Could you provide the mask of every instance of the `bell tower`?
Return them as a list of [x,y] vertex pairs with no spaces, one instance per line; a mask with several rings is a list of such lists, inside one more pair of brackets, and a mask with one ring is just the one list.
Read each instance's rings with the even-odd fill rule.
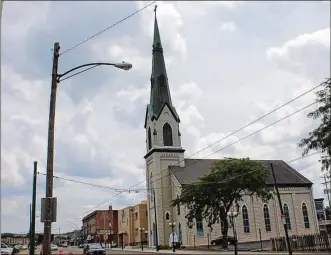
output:
[[179,129],[180,120],[175,108],[172,103],[162,46],[156,15],[156,6],[155,9],[154,33],[152,51],[152,72],[150,80],[151,84],[150,102],[147,106],[144,125],[146,132],[146,155],[144,156],[146,163],[146,181],[148,192],[148,214],[149,236],[149,246],[169,244],[169,237],[171,230],[167,221],[172,219],[171,212],[173,211],[170,205],[172,198],[171,183],[171,175],[168,167],[172,165],[179,165],[184,166],[184,150],[181,146],[181,135]]

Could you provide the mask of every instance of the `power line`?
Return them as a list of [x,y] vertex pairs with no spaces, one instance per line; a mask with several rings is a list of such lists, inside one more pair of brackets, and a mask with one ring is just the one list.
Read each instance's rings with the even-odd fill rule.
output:
[[103,33],[111,28],[112,28],[117,25],[123,22],[128,19],[137,14],[143,10],[154,4],[157,1],[153,1],[153,2],[147,5],[135,12],[126,17],[110,26],[109,26],[106,28],[93,35],[77,44],[66,50],[62,53],[61,52],[60,56],[78,47],[88,41]]
[[[180,170],[181,170],[198,162],[216,153],[236,144],[243,140],[244,140],[268,128],[292,116],[300,112],[317,103],[319,103],[316,101],[312,103],[288,115],[264,127],[242,138],[237,141],[226,146],[204,157],[205,158],[198,159],[192,163],[181,168]],[[115,195],[109,199],[107,199],[108,203],[111,202],[115,201],[114,199],[122,193],[124,193],[124,191],[123,191],[118,194]],[[106,202],[102,202],[102,203],[92,208],[91,209],[88,213],[92,213],[94,209],[100,207]],[[138,186],[136,185],[143,183],[141,182],[137,184],[132,186],[128,189],[125,190],[134,190],[133,187]],[[159,180],[163,177],[156,179],[155,179],[148,185],[150,185],[158,180]],[[167,170],[168,170],[168,167],[157,174],[156,176]],[[116,199],[117,200],[129,194],[125,193],[124,195]],[[169,174],[164,177],[170,176],[170,172]],[[142,188],[141,186],[137,189]]]
[[[222,180],[223,181],[211,182],[198,183],[204,185],[219,183],[217,184],[222,184],[227,183],[234,179],[245,176],[245,175],[250,174],[257,170],[253,170],[243,174],[234,176],[228,179]],[[301,160],[306,158],[317,154],[321,152],[316,152],[314,153],[308,154],[304,156],[297,158],[295,158],[286,162],[288,164],[296,161]],[[67,218],[67,220],[60,221],[63,222],[74,222],[73,219],[78,219],[75,221],[80,221],[81,218],[75,217],[77,218]],[[145,191],[149,190],[145,188],[146,189],[135,189],[130,191],[133,193],[135,192],[133,191],[144,191],[142,192],[149,193]],[[155,189],[160,189],[171,188],[174,186],[170,186],[168,187],[152,188]],[[128,195],[127,193],[123,194],[123,195],[116,199],[117,200]],[[129,190],[124,190],[127,191]]]
[[[125,192],[133,193],[137,191],[147,190],[149,189],[120,189],[107,186],[92,184],[94,183],[85,182],[77,180],[71,179],[66,178],[58,176],[53,176],[53,178],[70,182],[86,185],[92,186],[100,188],[110,189],[115,191],[118,192],[120,191]],[[317,152],[309,154],[308,154],[304,156],[296,158],[286,162],[286,163],[290,163],[306,158],[320,153],[321,152]],[[74,208],[70,209],[66,209],[66,211],[71,210],[77,210],[77,208]],[[47,174],[38,172],[38,174],[40,174],[46,176],[46,175]],[[162,189],[162,187],[158,187],[160,188],[153,188],[156,189]],[[238,176],[234,176],[234,178],[236,177],[240,177]],[[167,188],[171,188],[169,187],[164,187]],[[88,207],[87,205],[86,207]]]
[[[179,170],[181,170],[194,164],[216,153],[236,144],[241,141],[246,139],[270,127],[294,115],[300,112],[317,103],[316,101],[312,103],[288,115],[264,127],[242,138],[237,141],[226,146],[204,157],[205,158],[198,159],[191,164],[187,165],[184,167]],[[124,190],[119,193],[115,195],[108,200],[108,198],[106,201],[112,202],[117,200],[126,196],[131,193],[126,193],[116,199],[115,198],[121,194],[125,192]],[[87,212],[87,214],[91,213],[95,209],[103,205],[106,202],[102,202],[102,203],[90,209],[91,210]],[[143,182],[141,182],[137,184],[132,186],[128,189],[126,189],[126,191],[131,190],[135,191],[132,188]],[[160,180],[162,177],[152,181],[149,185],[150,185],[158,180]],[[159,174],[169,169],[167,168],[158,173]],[[291,160],[291,162],[297,161],[298,159],[299,158]],[[169,174],[164,177],[170,176],[170,172]],[[142,187],[137,188],[141,190]]]
[[[193,154],[188,157],[189,158],[190,158],[203,151],[214,145],[219,142],[220,142],[233,135],[246,128],[260,120],[279,110],[289,104],[300,98],[314,90],[319,87],[323,85],[321,84],[317,85],[312,88],[296,97],[280,106],[271,111],[246,125],[241,128],[240,128],[228,135],[222,138]],[[114,198],[120,194],[116,194],[116,195],[110,198],[110,200],[106,200],[104,201],[100,204],[93,208],[94,209],[101,206]],[[129,187],[128,189],[131,189],[146,181],[142,181]],[[180,161],[176,164],[173,166],[177,166],[184,161],[185,161],[185,159]],[[168,168],[165,169],[157,174],[156,175],[156,176],[162,173],[163,172],[168,170]]]
[[[212,155],[238,143],[241,141],[246,139],[268,128],[290,117],[298,113],[315,104],[319,102],[317,102],[316,101],[312,103],[280,119],[258,130],[242,138],[237,141],[226,146],[200,159],[198,159],[192,163],[181,168],[179,169],[182,170],[190,166]],[[153,180],[150,184],[154,183],[164,177],[166,177],[170,175],[172,173],[169,173],[169,174],[160,178],[156,179]],[[162,173],[163,172],[168,170],[168,168],[165,169],[160,171],[156,176]]]

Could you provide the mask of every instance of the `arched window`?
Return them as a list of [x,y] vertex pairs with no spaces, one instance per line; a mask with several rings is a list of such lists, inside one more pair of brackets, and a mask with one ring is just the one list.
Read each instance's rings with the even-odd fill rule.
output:
[[172,130],[170,125],[167,123],[165,123],[163,127],[163,140],[164,146],[173,146]]
[[166,211],[165,216],[166,221],[170,221],[170,214],[171,213],[167,212]]
[[150,126],[148,129],[148,149],[149,151],[152,147],[151,132]]
[[289,210],[288,205],[285,203],[284,202],[283,209],[284,214],[286,225],[288,230],[291,230],[291,224]]
[[[177,204],[177,214],[180,215],[180,204]],[[179,197],[179,195],[177,195],[177,200]]]
[[264,218],[266,232],[267,232],[271,231],[271,227],[270,216],[268,206],[267,204],[264,204],[263,208]]
[[302,211],[303,217],[305,228],[310,228],[310,225],[309,220],[307,207],[305,203],[303,203],[302,206]]
[[244,233],[250,233],[249,218],[247,207],[248,206],[244,205],[243,204],[242,209],[243,224],[244,228]]

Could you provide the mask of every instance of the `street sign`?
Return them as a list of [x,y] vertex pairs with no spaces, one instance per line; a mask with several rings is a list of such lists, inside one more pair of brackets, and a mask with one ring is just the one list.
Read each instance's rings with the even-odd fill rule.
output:
[[284,215],[281,215],[281,222],[284,226],[286,224],[285,217]]
[[44,222],[46,217],[46,213],[48,208],[49,203],[53,204],[52,205],[52,213],[51,211],[52,218],[52,222],[56,222],[57,216],[57,198],[55,197],[47,197],[45,198],[41,198],[41,206],[40,221],[43,222]]

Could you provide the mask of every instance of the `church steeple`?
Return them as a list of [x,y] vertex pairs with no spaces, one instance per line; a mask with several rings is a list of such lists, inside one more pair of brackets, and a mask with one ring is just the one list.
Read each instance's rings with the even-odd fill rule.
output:
[[157,6],[155,6],[154,36],[153,38],[152,63],[151,86],[150,105],[155,116],[158,116],[161,110],[166,102],[170,108],[173,108],[171,98],[167,74],[163,52],[163,48],[162,46],[158,24],[156,16],[156,10]]

